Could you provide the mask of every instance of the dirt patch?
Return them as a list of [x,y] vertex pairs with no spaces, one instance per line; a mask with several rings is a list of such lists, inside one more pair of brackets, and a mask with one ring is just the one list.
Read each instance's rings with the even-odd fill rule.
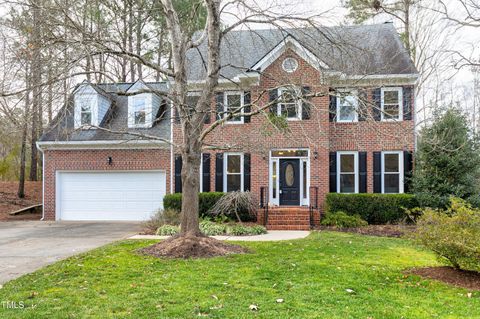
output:
[[191,258],[208,258],[233,254],[247,253],[248,249],[244,247],[227,243],[205,236],[181,236],[177,235],[145,248],[138,251],[142,254],[145,254],[157,257],[186,259]]
[[411,225],[368,225],[368,226],[352,228],[340,228],[329,226],[321,226],[317,228],[320,230],[324,230],[345,232],[362,234],[365,235],[377,236],[382,237],[393,237],[398,238],[403,236],[407,232],[415,230],[415,226]]
[[471,271],[467,271],[458,269],[452,267],[444,266],[439,267],[434,267],[418,268],[410,269],[404,273],[407,274],[417,275],[423,278],[436,280],[452,285],[472,290],[476,290],[480,291],[480,273]]
[[21,199],[17,197],[18,182],[0,182],[0,221],[21,220],[38,220],[42,217],[40,213],[33,214],[25,214],[14,216],[10,216],[9,213],[20,209],[26,207],[34,205],[41,204],[42,200],[42,181],[38,182],[26,182],[25,187],[25,198]]

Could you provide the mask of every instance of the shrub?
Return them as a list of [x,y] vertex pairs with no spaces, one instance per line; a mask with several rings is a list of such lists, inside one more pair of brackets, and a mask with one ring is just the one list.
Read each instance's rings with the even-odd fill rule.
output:
[[235,224],[228,227],[227,228],[227,233],[228,235],[237,236],[258,235],[267,233],[267,232],[266,228],[260,225],[250,226],[243,225],[239,224]]
[[368,223],[359,216],[361,215],[347,215],[346,213],[339,211],[340,212],[328,213],[321,219],[321,224],[325,226],[333,226],[341,228],[345,228],[360,227],[368,225]]
[[452,198],[450,206],[447,210],[437,210],[429,208],[425,209],[422,216],[418,219],[416,230],[410,234],[413,239],[435,252],[441,258],[448,260],[454,267],[466,270],[470,270],[480,272],[480,209],[474,209],[466,202],[457,198]]
[[218,200],[209,212],[209,215],[214,216],[225,216],[231,219],[235,219],[239,221],[254,221],[256,218],[256,214],[257,204],[255,200],[250,192],[244,192],[236,191],[227,193]]
[[222,235],[226,233],[226,225],[213,222],[206,220],[204,220],[200,222],[200,229],[203,234],[207,236],[215,236]]
[[178,210],[170,209],[165,209],[163,210],[159,210],[148,220],[143,223],[143,227],[150,230],[154,233],[160,226],[167,225],[180,225],[180,214]]
[[[215,204],[225,193],[217,192],[205,192],[203,193],[199,193],[199,213],[201,217],[209,216],[208,212]],[[173,209],[181,212],[182,198],[182,193],[176,193],[174,194],[168,194],[164,196],[163,203],[165,209]]]
[[179,233],[180,229],[178,226],[170,225],[164,225],[160,227],[157,230],[156,234],[162,236],[171,236],[175,235]]
[[406,218],[405,209],[410,209],[418,206],[418,203],[414,195],[410,194],[348,194],[328,193],[326,199],[326,213],[341,211],[349,215],[355,215],[359,214],[361,218],[371,224],[379,224],[394,223],[402,220]]

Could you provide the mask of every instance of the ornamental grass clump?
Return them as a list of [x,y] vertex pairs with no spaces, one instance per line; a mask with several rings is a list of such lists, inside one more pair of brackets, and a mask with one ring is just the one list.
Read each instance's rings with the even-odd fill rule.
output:
[[452,198],[450,201],[450,206],[445,210],[426,208],[418,219],[416,230],[411,233],[410,237],[431,250],[440,258],[447,261],[455,268],[480,272],[480,209],[472,208],[472,206],[465,201],[458,198]]

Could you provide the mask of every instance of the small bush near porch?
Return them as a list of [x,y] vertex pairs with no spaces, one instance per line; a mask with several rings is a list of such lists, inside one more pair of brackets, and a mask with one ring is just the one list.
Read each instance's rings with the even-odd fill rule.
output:
[[0,300],[25,301],[26,309],[0,309],[0,318],[279,318],[478,318],[480,314],[480,293],[403,273],[412,267],[439,266],[433,253],[415,247],[408,240],[375,237],[333,232],[315,232],[306,239],[283,242],[252,242],[239,244],[250,249],[251,253],[206,259],[186,260],[160,259],[136,254],[138,249],[151,245],[154,241],[123,241],[60,262],[6,284],[0,291]]
[[336,212],[341,211],[353,216],[358,215],[370,224],[380,224],[395,223],[404,220],[407,216],[404,209],[411,209],[418,206],[418,202],[413,194],[372,194],[368,193],[358,194],[350,194],[328,193],[326,199],[327,212]]

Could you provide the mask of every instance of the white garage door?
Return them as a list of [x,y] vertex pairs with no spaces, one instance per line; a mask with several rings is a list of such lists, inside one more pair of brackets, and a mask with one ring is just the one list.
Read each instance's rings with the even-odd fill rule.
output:
[[165,172],[151,171],[130,171],[128,172],[58,172],[57,177],[57,219],[64,220],[123,220],[128,221],[148,219],[155,211],[163,207],[163,198],[166,192],[166,177]]

